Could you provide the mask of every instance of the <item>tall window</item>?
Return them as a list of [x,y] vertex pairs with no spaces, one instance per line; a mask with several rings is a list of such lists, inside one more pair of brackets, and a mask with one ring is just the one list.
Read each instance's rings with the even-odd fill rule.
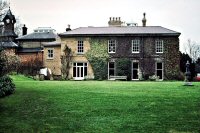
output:
[[87,76],[88,72],[87,73],[88,69],[88,63],[73,63],[73,77],[76,78],[84,79],[85,76]]
[[109,77],[111,76],[114,76],[115,74],[115,62],[110,62],[108,63],[108,67],[109,71],[108,69]]
[[47,55],[47,59],[53,59],[54,55],[54,53],[53,49],[48,49]]
[[83,41],[78,41],[78,46],[77,50],[79,51],[76,51],[80,54],[83,54],[84,50]]
[[139,70],[139,63],[137,62],[133,62],[132,65],[132,79],[134,80],[138,80],[139,78],[139,74],[138,76]]
[[116,40],[109,40],[108,43],[108,53],[115,53],[116,51]]
[[156,53],[163,53],[163,40],[156,40],[155,45],[156,43]]
[[156,76],[159,76],[159,79],[163,79],[163,63],[159,62],[157,62],[156,65]]
[[140,40],[132,40],[132,53],[139,53],[140,47]]

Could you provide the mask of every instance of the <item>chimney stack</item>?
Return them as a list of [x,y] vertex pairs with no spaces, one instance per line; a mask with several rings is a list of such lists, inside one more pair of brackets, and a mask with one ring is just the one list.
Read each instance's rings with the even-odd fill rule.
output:
[[109,26],[122,26],[123,22],[122,22],[120,17],[110,17],[109,21],[108,22]]
[[144,16],[143,20],[142,18],[143,27],[146,27],[146,23],[147,21],[145,15],[146,17],[146,13],[143,14]]
[[28,29],[25,25],[24,23],[24,26],[22,28],[22,33],[23,37],[25,35],[27,35],[27,29]]

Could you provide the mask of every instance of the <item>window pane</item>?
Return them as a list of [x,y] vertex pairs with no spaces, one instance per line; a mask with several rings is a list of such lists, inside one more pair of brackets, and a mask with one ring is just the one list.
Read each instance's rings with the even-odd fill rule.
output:
[[83,41],[78,41],[78,46],[77,50],[78,48],[78,53],[83,53],[84,52]]
[[114,40],[109,40],[108,43],[108,50],[109,48],[108,52],[115,53],[116,49],[116,41]]
[[110,75],[114,76],[115,74],[115,62],[109,62],[109,76],[112,76]]
[[76,67],[73,67],[73,77],[76,77]]
[[114,68],[114,62],[109,62],[109,66],[110,70],[112,68]]
[[132,52],[139,52],[139,50],[140,40],[132,40]]
[[162,63],[157,63],[157,69],[162,69]]
[[77,66],[83,66],[83,63],[77,63]]
[[160,79],[164,78],[162,76],[162,70],[157,70],[157,76],[159,76],[159,80]]
[[133,79],[138,79],[138,70],[133,70]]
[[156,40],[156,52],[157,52],[160,53],[158,52],[162,53],[163,51],[163,40]]
[[133,63],[133,69],[138,69],[138,63]]
[[83,68],[85,67],[81,67],[81,77],[83,77]]
[[110,68],[109,72],[109,76],[114,76],[114,70],[111,70]]
[[87,67],[84,67],[84,76],[87,76]]

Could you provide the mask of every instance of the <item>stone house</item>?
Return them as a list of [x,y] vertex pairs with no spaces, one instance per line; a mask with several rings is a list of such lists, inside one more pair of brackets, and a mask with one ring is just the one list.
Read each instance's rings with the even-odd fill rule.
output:
[[[63,51],[66,46],[70,48],[72,52],[72,56],[71,65],[69,73],[69,78],[77,80],[82,80],[86,78],[96,78],[98,71],[101,71],[101,75],[102,74],[109,79],[113,76],[128,76],[132,80],[136,80],[147,79],[151,76],[154,75],[158,76],[160,80],[169,79],[176,79],[179,74],[179,64],[180,60],[179,53],[179,39],[180,33],[160,26],[146,26],[146,19],[144,13],[144,17],[142,20],[142,26],[132,25],[126,26],[122,25],[120,18],[110,18],[109,22],[109,27],[83,27],[68,31],[59,35],[61,38],[61,55],[63,55]],[[98,66],[103,60],[108,62],[106,62],[106,67],[103,65]],[[95,60],[100,62],[95,64]]]
[[50,27],[40,27],[36,29],[35,29],[33,33],[27,34],[27,29],[25,25],[24,24],[23,31],[23,36],[16,38],[17,41],[19,46],[17,52],[18,55],[21,61],[21,62],[23,69],[27,67],[27,68],[31,66],[29,65],[36,65],[37,67],[37,69],[43,67],[44,59],[43,55],[44,49],[43,43],[46,43],[56,41],[56,40],[58,37],[56,33],[55,34],[55,30]]

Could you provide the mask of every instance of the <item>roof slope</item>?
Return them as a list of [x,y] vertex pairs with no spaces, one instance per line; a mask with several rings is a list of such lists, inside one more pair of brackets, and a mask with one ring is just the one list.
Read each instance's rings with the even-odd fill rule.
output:
[[57,35],[55,33],[51,32],[36,32],[32,33],[22,36],[16,39],[19,40],[45,40],[54,39],[54,41],[57,37]]
[[0,42],[0,47],[11,48],[17,47],[19,46],[15,43],[11,41],[2,41],[4,42]]
[[90,35],[88,36],[93,35],[136,35],[141,34],[145,35],[154,34],[173,35],[180,36],[180,33],[160,26],[145,26],[147,27],[138,26],[130,27],[132,26],[127,26],[125,27],[82,27],[75,29],[71,31],[69,31],[59,34],[61,36],[71,36]]

